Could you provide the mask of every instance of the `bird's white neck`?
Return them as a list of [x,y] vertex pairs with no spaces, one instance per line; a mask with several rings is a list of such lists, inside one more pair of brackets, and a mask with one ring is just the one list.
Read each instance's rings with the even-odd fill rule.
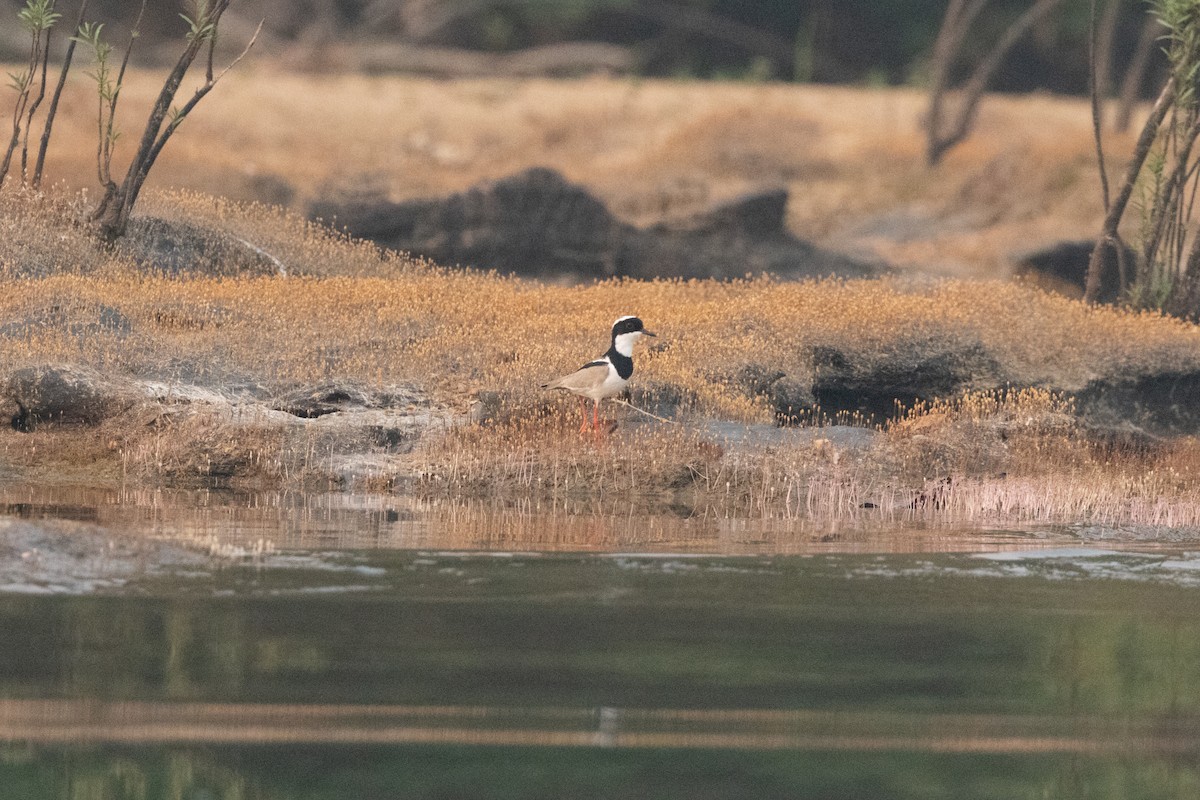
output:
[[620,334],[615,337],[613,346],[618,353],[627,357],[632,357],[634,343],[642,336],[641,331],[634,331],[632,332]]

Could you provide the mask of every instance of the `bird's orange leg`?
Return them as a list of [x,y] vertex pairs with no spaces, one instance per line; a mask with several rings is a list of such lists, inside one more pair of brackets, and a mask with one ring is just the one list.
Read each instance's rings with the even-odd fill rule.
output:
[[592,428],[594,432],[599,432],[599,419],[598,415],[599,401],[595,399],[594,403],[593,412]]
[[586,406],[586,398],[582,397],[579,398],[582,417],[582,420],[580,430],[580,434],[588,432],[588,424]]

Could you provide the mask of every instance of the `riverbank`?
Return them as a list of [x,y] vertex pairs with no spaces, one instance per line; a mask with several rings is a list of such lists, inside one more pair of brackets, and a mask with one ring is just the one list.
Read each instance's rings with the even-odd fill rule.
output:
[[[431,496],[630,497],[653,507],[715,508],[725,514],[775,516],[923,507],[972,519],[1034,519],[1189,527],[1199,524],[1200,406],[1200,328],[1156,315],[1092,307],[1018,283],[878,280],[611,281],[579,286],[553,286],[483,273],[445,269],[352,241],[278,211],[186,195],[156,196],[148,203],[175,237],[151,226],[106,252],[70,223],[70,198],[21,203],[10,194],[0,297],[0,403],[8,425],[0,435],[0,468],[13,477],[119,485],[308,487],[395,491]],[[626,312],[639,314],[660,336],[637,354],[630,407],[610,405],[615,433],[599,439],[578,435],[577,404],[537,386],[605,350],[610,320]]]

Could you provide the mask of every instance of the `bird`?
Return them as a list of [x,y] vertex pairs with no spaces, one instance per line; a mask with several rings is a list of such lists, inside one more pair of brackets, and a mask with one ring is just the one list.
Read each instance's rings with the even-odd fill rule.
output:
[[579,396],[584,419],[579,432],[588,432],[586,400],[590,398],[593,402],[591,429],[598,432],[600,423],[598,411],[600,400],[618,396],[625,388],[634,370],[632,356],[634,344],[643,336],[657,336],[645,328],[641,319],[635,316],[622,316],[615,321],[612,327],[610,348],[604,355],[585,364],[579,370],[542,385],[542,389],[561,389]]

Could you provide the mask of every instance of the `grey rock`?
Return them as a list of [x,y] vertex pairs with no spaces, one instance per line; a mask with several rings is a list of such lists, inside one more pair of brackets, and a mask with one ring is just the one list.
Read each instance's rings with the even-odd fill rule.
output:
[[598,199],[548,169],[532,169],[517,175],[478,186],[446,198],[393,203],[369,197],[313,203],[309,216],[333,222],[355,235],[398,249],[429,257],[443,264],[458,264],[532,274],[550,274],[559,269],[593,277],[617,274],[627,226],[617,221]]
[[272,410],[282,411],[300,418],[312,419],[339,412],[357,410],[406,408],[427,403],[425,396],[415,389],[408,387],[392,387],[385,389],[372,389],[350,381],[332,381],[312,387],[301,387],[287,392],[275,399],[269,406]]
[[116,246],[119,252],[131,258],[142,268],[172,276],[195,274],[212,276],[259,275],[275,275],[281,272],[280,264],[263,250],[227,232],[187,222],[172,221],[151,217],[140,217],[131,219],[127,235],[119,240]]
[[1200,372],[1169,372],[1132,378],[1109,378],[1093,381],[1075,396],[1077,412],[1083,421],[1093,427],[1115,433],[1124,432],[1131,436],[1167,437],[1183,435],[1200,435]]
[[[764,373],[773,382],[760,386],[744,381],[753,393],[771,397],[779,420],[785,424],[808,421],[816,408],[826,420],[849,414],[868,424],[895,418],[898,412],[918,402],[952,398],[967,390],[997,390],[1020,387],[981,343],[967,339],[948,339],[897,347],[888,360],[876,356],[865,362],[857,353],[828,346],[814,348],[811,405],[800,385],[789,393],[785,377]],[[1200,435],[1200,372],[1183,370],[1136,376],[1107,376],[1094,380],[1084,387],[1039,386],[1074,398],[1077,416],[1093,435],[1107,441],[1141,447],[1157,438],[1185,435]],[[781,398],[793,398],[794,408],[783,408]]]
[[[1046,288],[1064,292],[1073,296],[1082,296],[1086,285],[1086,277],[1092,251],[1094,247],[1094,240],[1067,240],[1034,250],[1019,254],[1014,259],[1014,269],[1016,274],[1030,279]],[[1120,292],[1119,265],[1115,252],[1109,248],[1102,263],[1100,292],[1097,298],[1100,302],[1111,303],[1118,299]],[[1134,268],[1134,253],[1126,246],[1125,257],[1127,267],[1131,272]]]
[[343,384],[327,384],[316,387],[300,389],[288,393],[272,404],[271,408],[303,418],[316,418],[329,414],[355,408],[366,408],[369,401],[367,394],[354,386]]
[[70,424],[93,425],[128,411],[146,398],[127,381],[107,376],[92,368],[61,365],[44,365],[19,369],[9,375],[0,391],[14,428],[28,431],[41,424]]
[[720,204],[709,210],[675,223],[665,223],[654,226],[653,230],[675,232],[717,233],[733,237],[744,236],[772,236],[784,230],[788,191],[784,188],[775,188],[746,194],[731,201]]
[[744,366],[729,379],[731,383],[742,388],[748,395],[762,397],[770,403],[778,420],[785,424],[801,422],[809,411],[816,407],[816,400],[813,394],[811,381],[806,377],[791,376],[782,371],[770,368],[758,363],[751,363]]
[[916,402],[952,397],[967,389],[999,388],[1007,384],[1000,363],[978,342],[947,340],[899,348],[886,360],[875,359],[869,363],[860,363],[854,354],[827,347],[814,354],[815,374],[812,387],[813,398],[822,413],[828,415],[846,414],[859,415],[865,422],[876,422],[896,416],[897,407],[908,407]]
[[881,271],[880,266],[821,248],[794,236],[785,227],[785,215],[788,196],[786,189],[770,189],[744,195],[688,218],[656,225],[638,232],[634,249],[639,269],[628,272],[635,277],[729,278],[765,272],[789,278],[841,276],[848,278],[875,276]]
[[788,193],[781,188],[748,195],[689,218],[640,229],[617,219],[598,198],[549,169],[535,168],[440,199],[425,199],[394,203],[378,197],[329,198],[310,204],[309,218],[321,219],[384,246],[430,258],[441,264],[467,266],[548,278],[598,279],[619,275],[635,277],[740,277],[747,273],[768,272],[794,278],[833,275],[860,277],[878,273],[877,266],[824,250],[791,235],[783,225]]
[[677,418],[695,404],[696,397],[694,392],[678,384],[646,380],[629,387],[627,400],[635,407],[660,417],[671,419]]

